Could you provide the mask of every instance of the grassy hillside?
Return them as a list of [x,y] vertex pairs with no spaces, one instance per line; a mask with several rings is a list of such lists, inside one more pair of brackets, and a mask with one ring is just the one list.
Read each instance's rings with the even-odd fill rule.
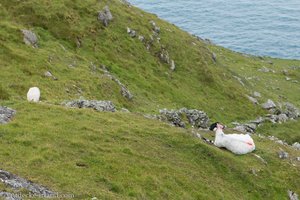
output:
[[[299,156],[299,151],[256,137],[257,149],[256,153],[268,161],[267,166],[253,155],[237,156],[204,143],[193,137],[190,130],[176,128],[157,121],[144,118],[143,113],[155,114],[162,108],[176,109],[184,107],[205,110],[211,119],[229,123],[235,121],[245,121],[267,114],[260,106],[253,105],[246,97],[256,91],[261,93],[262,97],[258,99],[261,104],[270,98],[277,102],[290,102],[300,107],[299,91],[300,69],[300,61],[253,57],[234,52],[198,39],[153,15],[127,5],[117,0],[104,1],[90,0],[82,1],[76,0],[54,1],[40,0],[1,0],[0,5],[0,105],[8,106],[17,110],[17,115],[11,123],[0,126],[0,167],[48,187],[57,192],[74,194],[76,199],[87,199],[95,196],[101,199],[286,199],[288,188],[300,194],[300,163],[292,159]],[[119,109],[123,107],[129,109],[132,113],[100,113],[89,110],[67,109],[60,105],[62,101],[81,98],[101,100],[111,100]],[[290,142],[299,141],[299,134],[295,130],[299,125],[299,121],[286,125],[277,126],[266,125],[259,130],[265,134],[279,135]],[[122,96],[118,84],[105,75],[101,69],[103,65],[130,90],[134,97],[131,101]],[[32,104],[25,102],[28,88],[37,85],[41,90],[41,104]],[[22,28],[31,30],[38,35],[38,49],[25,45],[23,41]],[[97,14],[105,5],[109,6],[114,19],[106,27],[97,19]],[[163,51],[167,51],[170,58],[175,61],[176,67],[174,71],[170,70],[170,65],[160,60],[159,54]],[[289,152],[291,159],[281,161],[276,154],[281,149]],[[127,32],[127,26],[137,32],[137,37],[131,38]],[[152,19],[160,29],[160,33],[154,37]],[[43,76],[45,71],[50,71],[58,80]],[[6,186],[0,185],[0,190],[9,190]],[[272,72],[260,72],[264,68],[268,69]],[[144,36],[144,41],[139,40],[138,35]],[[213,52],[217,59],[213,60]],[[147,49],[149,42],[151,47]]]

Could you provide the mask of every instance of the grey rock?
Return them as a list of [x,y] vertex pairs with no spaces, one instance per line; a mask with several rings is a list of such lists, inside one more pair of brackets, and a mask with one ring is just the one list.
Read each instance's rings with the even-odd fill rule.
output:
[[298,108],[292,104],[288,102],[286,102],[286,104],[285,102],[283,106],[283,110],[282,112],[288,116],[286,117],[293,119],[298,119],[296,118],[300,117],[300,112]]
[[287,76],[288,74],[289,76],[288,70],[284,69],[286,70],[282,70],[282,73]]
[[136,31],[131,29],[128,27],[127,28],[127,32],[129,35],[129,36],[133,38],[136,37]]
[[288,196],[290,200],[299,200],[298,197],[298,195],[294,192],[290,190],[288,190]]
[[48,77],[53,79],[54,80],[59,80],[54,76],[53,75],[50,71],[46,71],[44,74],[45,77]]
[[258,125],[257,126],[263,123],[265,120],[263,117],[259,117],[256,119],[249,122],[254,124]]
[[260,93],[255,91],[253,94],[254,97],[260,98],[261,96],[261,94]]
[[133,99],[134,96],[130,93],[130,92],[125,86],[121,86],[121,92],[122,96],[128,99],[129,100]]
[[186,125],[185,124],[182,120],[181,117],[181,113],[177,111],[173,110],[172,110],[163,109],[159,111],[160,113],[160,120],[165,121],[167,121],[171,123],[176,126],[180,127],[185,128]]
[[173,72],[176,68],[176,66],[174,60],[171,60],[170,68]]
[[265,109],[269,110],[275,108],[276,108],[276,104],[271,100],[269,98],[266,103],[262,104],[262,107]]
[[217,57],[215,53],[212,53],[212,58],[214,62],[217,62]]
[[158,53],[160,54],[158,54],[161,61],[167,64],[170,64],[170,59],[168,51],[164,49],[163,49]]
[[275,73],[275,71],[271,69],[265,67],[265,66],[257,71],[266,73],[271,72]]
[[289,77],[285,77],[286,81],[288,81],[293,80]]
[[9,186],[13,188],[14,189],[24,189],[35,194],[45,196],[53,196],[58,194],[40,185],[33,183],[32,182],[25,179],[17,176],[6,171],[2,170],[0,170],[0,179],[4,184]]
[[5,124],[12,120],[13,116],[14,117],[16,113],[16,111],[10,108],[6,107],[4,107],[0,106],[0,124]]
[[121,81],[111,74],[103,64],[102,67],[100,70],[101,70],[105,73],[103,74],[108,77],[112,80],[118,84],[121,89],[120,91],[123,97],[127,98],[129,100],[133,99],[134,96],[132,94],[127,88],[124,84],[121,83]]
[[240,132],[247,133],[254,133],[256,131],[257,125],[253,123],[249,123],[247,124],[242,124],[238,125],[235,127],[233,129]]
[[126,113],[130,113],[130,111],[129,110],[125,108],[121,108],[121,110],[119,111]]
[[152,26],[152,28],[155,33],[158,34],[160,33],[160,27],[156,26],[156,23],[152,20],[149,22]]
[[108,6],[105,6],[102,11],[99,11],[98,16],[98,20],[100,20],[103,24],[103,25],[107,27],[112,19],[113,19],[112,12],[111,14],[110,10]]
[[286,159],[290,156],[289,155],[287,152],[281,151],[277,153],[279,154],[278,155],[280,159]]
[[139,35],[138,38],[141,42],[144,42],[145,38],[144,36]]
[[197,128],[208,128],[209,124],[209,118],[205,112],[204,111],[200,111],[195,109],[190,110],[186,109],[181,109],[181,111],[185,113],[187,118],[188,118],[189,123],[193,126]]
[[239,82],[242,86],[246,86],[245,85],[241,78],[237,76],[234,76],[232,77],[239,81]]
[[291,146],[294,148],[298,150],[300,150],[300,143],[296,142]]
[[0,197],[4,197],[5,199],[6,200],[21,200],[23,199],[19,196],[22,196],[19,194],[15,194],[7,192],[2,192],[1,190],[0,195]]
[[98,111],[102,111],[115,112],[116,110],[114,104],[110,101],[106,101],[88,100],[76,100],[72,101],[67,101],[63,102],[63,106],[64,105],[68,107],[86,108],[91,108]]
[[283,123],[287,121],[289,119],[287,115],[282,113],[283,114],[279,114],[277,117],[277,122],[279,123]]
[[35,33],[29,30],[23,30],[25,29],[21,30],[23,34],[23,39],[26,45],[30,45],[36,48],[38,47],[38,39]]
[[258,104],[258,100],[255,98],[251,96],[246,95],[248,96],[247,97],[249,100],[250,101],[254,104],[257,105]]

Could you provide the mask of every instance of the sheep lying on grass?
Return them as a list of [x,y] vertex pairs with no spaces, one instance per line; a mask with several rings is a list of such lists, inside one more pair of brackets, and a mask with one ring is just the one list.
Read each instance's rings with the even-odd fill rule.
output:
[[40,92],[39,88],[35,87],[31,87],[33,88],[30,88],[27,94],[27,99],[30,103],[32,101],[34,102],[38,102],[40,98]]
[[218,147],[223,147],[227,149],[235,154],[240,154],[238,155],[250,153],[255,150],[255,145],[253,139],[247,134],[226,134],[223,132],[224,126],[218,122],[216,122],[210,126],[210,130],[216,132],[215,138],[214,145]]

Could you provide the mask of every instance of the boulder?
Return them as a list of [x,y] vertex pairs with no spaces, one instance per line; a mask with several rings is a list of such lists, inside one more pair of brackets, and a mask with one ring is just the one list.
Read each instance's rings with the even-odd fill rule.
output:
[[209,119],[206,113],[205,112],[194,109],[190,110],[186,109],[181,109],[186,115],[186,116],[188,120],[191,125],[197,128],[208,128],[209,124]]
[[299,200],[298,197],[298,195],[294,192],[290,190],[288,190],[288,196],[290,200]]
[[170,64],[170,59],[168,51],[164,49],[162,49],[158,54],[159,57],[161,61],[167,64]]
[[296,142],[291,146],[294,148],[298,150],[300,150],[300,143]]
[[160,116],[159,119],[163,121],[167,121],[171,123],[176,126],[184,128],[185,127],[185,123],[182,121],[181,117],[181,113],[175,110],[171,110],[163,109],[158,112],[160,112]]
[[280,159],[286,159],[290,156],[289,155],[287,152],[281,151],[277,153],[279,154],[278,155]]
[[133,96],[127,88],[123,85],[121,85],[121,92],[122,96],[128,99],[129,100],[133,99],[134,96]]
[[98,20],[102,22],[104,26],[106,26],[107,27],[112,19],[113,19],[113,17],[108,6],[105,6],[102,11],[99,11],[98,16]]
[[269,98],[266,103],[262,104],[262,107],[265,109],[269,110],[275,108],[276,108],[276,104],[271,100]]
[[25,29],[21,30],[23,34],[24,38],[23,36],[23,39],[26,45],[30,45],[36,48],[38,47],[38,39],[35,33],[29,30],[23,30]]
[[254,93],[253,91],[253,96],[259,98],[261,97],[261,94],[260,93],[255,91]]
[[12,120],[13,116],[14,117],[16,113],[16,111],[10,108],[6,107],[4,107],[0,106],[0,124],[5,124]]
[[128,27],[127,28],[127,32],[129,35],[129,36],[133,38],[136,37],[136,31],[131,29]]
[[300,117],[300,112],[298,108],[292,104],[288,102],[286,102],[286,104],[285,102],[283,106],[283,110],[282,112],[287,115],[288,118],[293,119],[298,119],[296,118]]
[[258,100],[255,98],[251,96],[246,95],[248,96],[247,97],[249,100],[250,101],[254,104],[257,105],[258,104]]
[[249,123],[247,124],[240,124],[233,128],[234,130],[245,133],[252,133],[256,131],[257,125],[253,123]]
[[103,111],[114,112],[116,111],[115,106],[111,101],[106,101],[88,100],[76,100],[72,101],[69,101],[63,102],[63,106],[64,105],[68,107],[86,108],[91,108],[98,111]]

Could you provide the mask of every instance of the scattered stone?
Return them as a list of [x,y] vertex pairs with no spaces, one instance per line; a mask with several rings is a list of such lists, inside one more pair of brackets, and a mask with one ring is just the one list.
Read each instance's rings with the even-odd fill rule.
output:
[[288,190],[288,195],[290,200],[299,200],[298,197],[298,195],[294,192],[290,190]]
[[266,165],[268,164],[262,157],[256,154],[253,154],[253,155]]
[[25,29],[21,30],[23,34],[24,38],[23,39],[26,45],[30,45],[34,47],[34,48],[38,48],[38,41],[37,37],[35,33],[29,30],[23,30]]
[[144,36],[139,35],[138,38],[141,42],[144,42],[145,38]]
[[282,72],[286,77],[289,73],[287,72],[289,71],[285,69],[285,70],[282,71]]
[[53,75],[50,71],[46,71],[44,74],[45,77],[48,77],[53,79],[54,80],[59,80],[54,76]]
[[4,107],[0,106],[0,124],[5,124],[12,120],[13,116],[14,117],[16,113],[16,111],[10,108],[6,107]]
[[187,118],[188,118],[189,123],[193,126],[197,128],[208,128],[209,124],[209,119],[206,113],[205,112],[194,109],[189,110],[185,108],[183,108],[179,110],[181,113],[185,113]]
[[168,110],[166,109],[160,110],[160,114],[159,119],[163,121],[167,121],[172,123],[174,125],[180,127],[185,128],[186,125],[182,118],[186,117],[188,119],[188,123],[192,125],[193,127],[198,128],[208,128],[209,124],[209,119],[206,113],[205,112],[194,109],[188,110],[190,109],[184,108],[182,108],[178,110]]
[[130,113],[130,111],[129,110],[125,108],[121,108],[121,110],[119,111],[126,113]]
[[253,94],[254,97],[261,98],[261,94],[260,93],[255,91]]
[[253,123],[249,123],[247,124],[240,124],[233,128],[234,130],[245,133],[254,133],[256,131],[257,125]]
[[155,33],[158,34],[160,33],[160,27],[156,26],[156,23],[155,22],[151,20],[149,23],[152,25],[152,28]]
[[185,124],[182,120],[180,114],[181,116],[181,113],[177,111],[173,110],[170,110],[164,109],[159,111],[160,113],[160,120],[165,121],[171,122],[174,125],[180,127],[185,128],[186,125]]
[[128,99],[129,100],[133,99],[133,96],[130,92],[126,87],[122,85],[121,88],[121,92],[122,96]]
[[278,155],[280,159],[286,159],[290,156],[289,155],[287,152],[281,151],[277,153],[279,154]]
[[259,117],[256,119],[249,122],[257,125],[257,126],[261,124],[265,121],[265,119],[261,117]]
[[105,73],[103,74],[108,77],[119,85],[121,89],[121,91],[120,91],[123,97],[127,98],[129,100],[133,99],[134,96],[131,93],[126,87],[125,85],[121,83],[121,81],[112,75],[103,64],[102,67],[100,70],[101,70]]
[[247,97],[253,104],[257,105],[258,104],[258,100],[255,98],[247,95]]
[[15,194],[7,192],[2,192],[1,190],[0,195],[0,196],[5,198],[5,200],[22,200],[21,198],[20,196],[19,198],[20,194]]
[[239,81],[239,82],[242,86],[246,86],[245,85],[240,77],[236,76],[234,76],[232,77]]
[[176,68],[174,60],[171,60],[171,62],[170,66],[171,64],[170,68],[173,72]]
[[114,104],[110,101],[106,101],[88,100],[74,100],[72,101],[66,101],[62,103],[64,105],[68,107],[86,108],[91,108],[98,111],[102,111],[115,112],[116,110]]
[[284,123],[289,119],[287,115],[282,113],[282,114],[277,115],[277,117],[276,122],[280,123]]
[[292,104],[288,102],[285,102],[283,106],[284,108],[282,112],[288,116],[286,117],[293,119],[298,119],[296,118],[300,117],[300,112],[298,108]]
[[268,99],[268,101],[266,103],[262,104],[262,107],[265,109],[269,110],[277,107],[276,106],[276,105],[272,100]]
[[298,150],[300,150],[300,143],[296,142],[291,146],[294,148]]
[[129,36],[133,38],[136,37],[136,31],[131,29],[128,27],[127,28],[127,32],[129,35]]
[[112,19],[113,19],[113,17],[108,6],[105,6],[102,11],[99,11],[98,16],[98,20],[100,20],[103,24],[103,25],[107,27]]
[[163,48],[159,53],[160,54],[158,54],[161,61],[167,64],[170,64],[170,60],[168,51]]
[[214,62],[217,62],[217,57],[215,53],[213,51],[212,56],[212,58]]
[[297,157],[296,160],[299,161],[300,161],[300,157]]
[[0,181],[14,189],[24,189],[35,194],[43,196],[47,196],[49,197],[58,194],[40,185],[33,183],[32,182],[25,179],[17,176],[6,171],[2,170],[0,170]]
[[271,72],[275,73],[275,71],[271,69],[265,67],[265,66],[257,71],[266,73]]
[[289,77],[285,77],[286,81],[290,81],[292,79]]

